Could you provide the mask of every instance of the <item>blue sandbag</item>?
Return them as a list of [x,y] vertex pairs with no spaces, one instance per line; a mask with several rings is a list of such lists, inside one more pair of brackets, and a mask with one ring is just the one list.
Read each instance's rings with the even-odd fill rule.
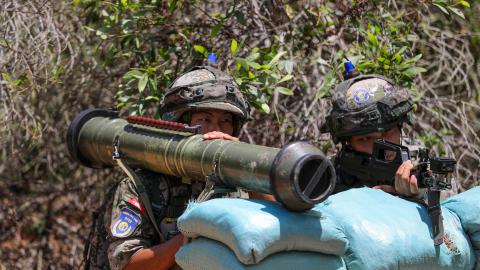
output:
[[459,218],[447,208],[442,208],[444,229],[449,241],[449,245],[443,244],[439,246],[434,246],[431,230],[431,222],[425,206],[393,196],[382,191],[368,188],[361,188],[339,193],[331,197],[324,202],[316,206],[313,210],[320,211],[340,223],[349,241],[349,248],[344,257],[348,269],[394,269],[403,268],[424,269],[428,268],[443,269],[472,269],[475,262],[475,256],[469,242],[468,237],[463,230]]
[[442,206],[456,213],[459,217],[462,225],[465,230],[470,234],[480,231],[480,187],[476,187],[454,196],[442,203]]
[[[449,245],[443,244],[437,247],[433,245],[431,234],[431,223],[425,206],[396,197],[384,192],[367,188],[354,189],[331,196],[324,202],[303,213],[288,212],[275,203],[263,201],[232,199],[218,199],[202,203],[191,208],[179,219],[179,229],[188,236],[200,235],[220,241],[228,246],[235,254],[240,261],[246,264],[259,262],[268,255],[285,250],[314,251],[330,254],[341,255],[349,269],[387,269],[394,268],[423,269],[427,268],[444,269],[472,269],[475,262],[475,254],[456,214],[443,206],[444,225]],[[461,207],[475,208],[478,202],[465,195],[460,199],[450,198],[459,205],[462,200],[469,202]],[[475,218],[470,218],[470,224],[475,224]],[[301,241],[307,241],[307,246]]]
[[311,270],[327,269],[336,270],[346,270],[343,260],[338,256],[309,252],[281,252],[271,256],[259,263],[254,265],[244,265],[239,262],[233,252],[226,246],[216,241],[203,238],[199,238],[184,246],[175,254],[176,262],[183,270],[226,270],[224,269],[235,270],[245,269],[252,270],[290,270],[294,269]]
[[234,251],[238,259],[245,264],[255,264],[271,254],[283,251],[297,250],[318,252],[326,254],[341,255],[345,253],[347,245],[346,237],[339,227],[331,219],[324,217],[320,212],[312,211],[301,214],[288,211],[277,203],[259,200],[231,199],[214,199],[200,204],[191,204],[177,222],[178,229],[186,236],[191,237],[201,236],[222,242]]
[[480,251],[480,231],[475,233],[474,232],[471,236],[470,234],[470,238],[473,248]]
[[480,250],[476,250],[476,256],[477,260],[475,268],[475,270],[480,270]]

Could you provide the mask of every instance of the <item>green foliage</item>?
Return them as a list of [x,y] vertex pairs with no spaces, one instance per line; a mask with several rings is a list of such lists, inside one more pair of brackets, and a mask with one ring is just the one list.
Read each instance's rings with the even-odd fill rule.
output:
[[[99,38],[99,64],[102,68],[113,67],[123,62],[130,61],[136,64],[122,75],[123,81],[116,94],[118,108],[127,107],[131,114],[144,114],[147,109],[159,103],[165,90],[174,78],[194,65],[203,64],[210,51],[221,55],[223,50],[215,50],[213,46],[207,47],[195,41],[202,38],[195,30],[196,25],[180,28],[180,32],[173,32],[165,36],[158,32],[178,29],[170,24],[171,20],[179,20],[178,16],[182,16],[180,8],[184,5],[195,5],[195,1],[168,1],[167,7],[163,1],[152,1],[145,3],[124,0],[111,3],[95,0],[78,0],[77,2],[85,9],[87,20],[90,24],[87,28]],[[294,93],[285,85],[292,77],[292,64],[281,60],[285,52],[278,52],[276,47],[260,49],[256,47],[249,52],[245,49],[241,51],[241,45],[233,38],[230,45],[230,55],[224,55],[225,61],[236,67],[232,72],[244,94],[250,98],[253,106],[263,112],[270,112],[268,103],[274,91],[288,96]],[[236,10],[235,2],[223,13],[212,13],[209,35],[212,39],[218,35],[222,28],[234,16],[239,24],[245,24],[245,18],[242,11]]]
[[[188,31],[181,32],[174,35],[168,35],[171,28],[169,21],[175,18],[177,10],[183,3],[179,1],[156,1],[140,2],[124,0],[112,2],[108,2],[92,0],[80,0],[76,2],[84,8],[88,24],[87,29],[93,32],[99,38],[98,65],[103,68],[112,68],[119,64],[126,62],[136,63],[127,70],[123,69],[123,81],[116,94],[118,107],[128,107],[131,114],[144,114],[146,109],[159,101],[165,88],[169,85],[176,74],[182,71],[184,67],[200,59],[199,48],[193,47],[186,35]],[[165,30],[164,36],[158,31]],[[183,66],[178,62],[187,62]]]
[[4,79],[9,83],[11,87],[17,87],[22,85],[28,83],[28,77],[25,75],[22,76],[18,79],[13,79],[11,76],[4,72],[1,73],[1,74]]
[[469,8],[471,4],[467,1],[462,0],[458,1],[458,0],[453,1],[445,0],[434,0],[431,4],[441,10],[441,12],[445,14],[448,18],[450,18],[454,15],[461,17],[463,19],[465,19],[465,16],[463,12],[459,7],[465,7]]
[[384,14],[380,21],[375,17],[371,18],[365,29],[359,29],[359,33],[361,34],[362,40],[354,43],[354,48],[350,49],[350,53],[356,56],[357,63],[357,67],[360,72],[381,74],[393,80],[398,84],[407,87],[411,87],[415,78],[419,73],[426,72],[425,68],[416,65],[423,55],[419,54],[413,54],[411,50],[412,46],[412,42],[417,38],[411,33],[409,24],[403,22],[400,18],[405,15],[400,14],[395,17],[389,14]]
[[[351,24],[355,27],[345,34],[352,39],[352,46],[348,50],[337,53],[329,65],[330,71],[326,75],[322,84],[317,94],[320,98],[330,96],[335,85],[343,79],[338,71],[343,69],[342,64],[344,61],[343,57],[348,56],[360,73],[369,74],[379,74],[384,76],[393,80],[399,85],[406,87],[412,90],[415,96],[422,95],[416,91],[415,82],[415,78],[420,74],[428,71],[426,68],[422,67],[420,61],[422,57],[421,53],[415,51],[414,44],[420,39],[413,27],[417,22],[413,20],[409,20],[405,11],[394,14],[380,8],[352,18]],[[461,10],[455,6],[470,7],[468,1],[452,1],[442,0],[440,1],[433,1],[432,5],[439,8],[449,17],[453,14],[465,19]]]
[[434,149],[436,148],[439,155],[443,155],[446,153],[442,144],[442,140],[439,136],[434,134],[430,131],[426,131],[426,132],[420,135],[419,137],[426,147],[430,149]]
[[[297,51],[308,50],[310,45],[315,39],[324,40],[337,25],[350,24],[343,36],[351,39],[351,45],[347,50],[336,53],[334,57],[321,63],[329,68],[316,95],[320,98],[328,97],[336,84],[342,79],[340,75],[344,56],[348,56],[362,73],[377,73],[392,79],[398,84],[415,90],[415,76],[428,70],[421,65],[422,54],[414,49],[414,42],[419,38],[413,30],[416,22],[408,19],[406,12],[391,13],[381,8],[368,9],[364,13],[365,3],[355,1],[342,19],[337,17],[331,5],[323,4],[307,9],[305,14],[309,19],[284,38],[275,38],[273,46],[249,48],[246,39],[239,43],[235,38],[230,38],[230,53],[223,47],[217,47],[213,41],[221,36],[229,36],[221,29],[237,24],[239,28],[246,26],[244,11],[239,2],[223,5],[224,9],[210,13],[201,9],[206,16],[207,26],[200,29],[198,25],[182,23],[181,19],[187,7],[200,8],[195,1],[151,1],[143,2],[124,0],[109,2],[97,0],[77,0],[76,2],[84,8],[89,26],[87,28],[99,38],[99,65],[104,68],[127,62],[136,63],[123,73],[123,81],[116,95],[118,107],[128,107],[132,114],[141,114],[160,100],[165,89],[177,75],[194,65],[203,64],[210,51],[222,57],[219,64],[231,70],[241,89],[250,99],[253,106],[263,112],[270,113],[269,102],[275,92],[289,96],[293,94],[292,88],[303,88],[301,80],[297,82],[287,82],[296,76],[293,61],[281,58]],[[454,15],[464,17],[459,7],[469,7],[468,1],[458,1],[436,0],[430,4],[439,9],[448,16]],[[293,19],[303,8],[299,3],[285,4],[282,8],[288,19]],[[283,42],[291,42],[291,46],[286,46]]]
[[[270,109],[268,103],[275,91],[284,95],[293,95],[293,91],[284,85],[293,78],[292,71],[293,68],[289,62],[280,60],[287,52],[279,51],[275,48],[262,49],[254,48],[245,58],[235,57],[236,68],[233,74],[242,92],[250,99],[253,106],[262,112],[269,113]],[[236,41],[232,41],[232,56],[236,51]]]

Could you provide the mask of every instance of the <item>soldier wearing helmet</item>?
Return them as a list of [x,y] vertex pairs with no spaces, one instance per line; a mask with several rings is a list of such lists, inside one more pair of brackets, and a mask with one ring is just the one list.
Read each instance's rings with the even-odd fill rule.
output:
[[[121,181],[111,192],[112,196],[104,205],[103,226],[97,224],[94,231],[98,233],[98,237],[91,238],[96,244],[87,244],[92,251],[87,251],[92,255],[85,268],[92,269],[169,269],[175,266],[175,254],[185,241],[184,237],[178,231],[176,227],[176,220],[184,211],[188,202],[198,196],[204,188],[204,181],[187,180],[143,170],[137,170],[136,174],[141,181],[140,188],[128,178]],[[176,79],[167,91],[159,108],[159,113],[164,120],[177,121],[193,125],[200,125],[205,140],[216,139],[236,140],[244,123],[249,116],[249,107],[232,78],[226,74],[214,68],[206,66],[196,67]],[[155,220],[150,219],[147,207],[151,209]],[[137,190],[144,190],[147,195],[148,201]],[[229,196],[239,196],[239,191]],[[96,240],[97,238],[106,239],[106,241]],[[262,198],[261,193],[257,196]],[[266,194],[264,198],[269,199]]]
[[[342,146],[334,161],[337,173],[336,193],[350,188],[366,186],[381,189],[387,192],[411,197],[420,194],[415,175],[410,176],[410,172],[413,167],[411,161],[404,162],[398,169],[395,175],[395,186],[382,185],[378,182],[373,181],[352,165],[354,159],[359,160],[363,157],[368,158],[372,155],[374,141],[381,139],[400,144],[402,127],[406,123],[411,125],[411,114],[413,103],[409,94],[406,89],[395,86],[393,82],[381,75],[362,75],[347,80],[341,83],[336,87],[332,102],[333,107],[327,118],[327,128],[336,143],[341,142]],[[395,153],[386,152],[386,159],[393,159]]]
[[163,120],[178,121],[186,123],[190,123],[194,114],[199,111],[212,110],[222,111],[231,114],[233,127],[232,135],[238,136],[241,128],[246,120],[249,116],[249,105],[244,99],[237,86],[231,77],[215,68],[207,66],[203,67],[197,67],[176,79],[165,95],[159,111]]

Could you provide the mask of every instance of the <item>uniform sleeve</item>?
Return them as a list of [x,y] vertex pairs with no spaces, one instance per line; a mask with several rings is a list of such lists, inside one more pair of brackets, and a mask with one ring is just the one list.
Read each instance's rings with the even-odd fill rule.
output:
[[143,248],[148,248],[154,245],[155,242],[158,241],[155,229],[145,214],[138,195],[132,182],[127,178],[120,182],[115,193],[112,205],[107,211],[105,218],[105,228],[108,233],[108,257],[111,270],[121,270],[127,265],[134,253]]

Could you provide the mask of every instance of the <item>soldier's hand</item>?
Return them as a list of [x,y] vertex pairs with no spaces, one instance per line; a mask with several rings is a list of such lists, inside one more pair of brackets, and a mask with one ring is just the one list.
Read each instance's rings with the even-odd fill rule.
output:
[[395,189],[397,194],[406,196],[411,197],[419,194],[419,190],[417,182],[417,179],[415,175],[411,175],[411,171],[414,167],[413,163],[409,160],[403,163],[398,169],[395,176]]
[[182,234],[180,234],[183,238],[182,246],[183,245],[184,245],[191,242],[193,240],[197,239],[197,237],[187,237]]
[[412,170],[414,166],[410,160],[403,162],[398,169],[395,175],[395,186],[381,185],[373,187],[375,189],[380,189],[386,192],[394,194],[401,195],[409,197],[415,196],[419,194],[419,190],[417,182],[415,175],[410,175]]
[[239,139],[228,134],[218,131],[211,131],[213,132],[209,132],[203,135],[203,139],[206,140],[222,139],[225,140],[238,141]]

